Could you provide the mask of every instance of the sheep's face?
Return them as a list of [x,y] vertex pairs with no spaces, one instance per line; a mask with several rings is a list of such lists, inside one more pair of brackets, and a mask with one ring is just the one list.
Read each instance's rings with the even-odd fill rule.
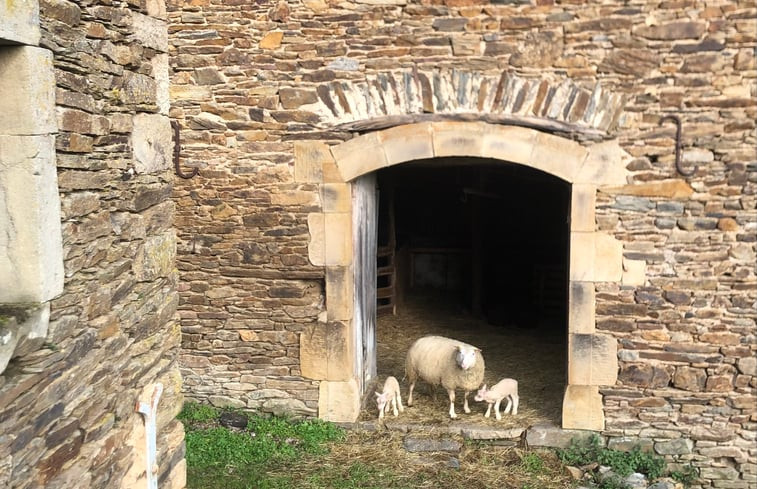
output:
[[456,356],[456,363],[460,366],[462,370],[467,370],[475,365],[477,353],[476,348],[469,347],[459,346]]
[[484,401],[486,393],[487,393],[487,386],[485,383],[482,388],[478,390],[474,398],[475,401],[479,402]]
[[389,394],[387,393],[383,393],[375,392],[376,397],[376,401],[379,413],[383,412],[389,399],[388,400]]

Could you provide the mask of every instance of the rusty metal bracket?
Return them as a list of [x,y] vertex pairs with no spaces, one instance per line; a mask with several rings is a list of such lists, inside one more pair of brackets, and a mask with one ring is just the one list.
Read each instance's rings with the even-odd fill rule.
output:
[[669,114],[661,117],[658,124],[662,125],[665,121],[669,120],[673,121],[676,125],[675,148],[675,166],[679,174],[686,177],[693,175],[699,167],[695,165],[691,171],[684,171],[681,165],[682,161],[682,145],[681,141],[682,129],[682,124],[680,118],[676,115]]
[[190,179],[199,173],[199,169],[195,166],[189,174],[183,173],[180,167],[180,154],[181,150],[180,133],[180,126],[178,121],[171,121],[171,126],[173,130],[174,149],[173,156],[175,172],[178,177],[185,179]]

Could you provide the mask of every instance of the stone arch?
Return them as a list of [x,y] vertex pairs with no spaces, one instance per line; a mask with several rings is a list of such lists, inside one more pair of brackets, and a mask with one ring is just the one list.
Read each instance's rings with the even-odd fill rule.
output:
[[621,117],[626,100],[625,94],[605,88],[598,83],[587,85],[559,77],[544,76],[532,77],[510,72],[485,72],[454,69],[420,70],[415,68],[368,74],[364,80],[349,81],[328,81],[315,84],[315,90],[282,89],[280,95],[285,106],[311,112],[317,116],[319,126],[352,130],[370,130],[426,120],[451,119],[473,120],[501,124],[516,124],[556,131],[581,134],[598,139],[605,138],[615,129]]
[[330,420],[351,421],[358,416],[361,395],[353,371],[356,360],[352,345],[353,297],[352,243],[343,236],[352,236],[351,182],[363,175],[393,165],[419,159],[454,156],[487,158],[526,165],[563,179],[571,185],[571,205],[568,326],[568,383],[563,402],[563,428],[602,430],[605,424],[599,386],[616,384],[617,376],[617,344],[613,337],[595,331],[595,282],[638,284],[644,281],[644,263],[623,259],[623,245],[611,235],[595,230],[595,197],[598,189],[626,184],[626,164],[629,157],[615,141],[585,144],[529,128],[473,122],[425,122],[372,132],[331,147],[319,142],[300,142],[295,148],[295,180],[319,184],[323,212],[310,214],[308,220],[310,233],[309,258],[314,265],[324,266],[326,271],[326,312],[321,322],[303,333],[301,340],[302,373],[305,377],[321,380],[319,407],[320,416]]

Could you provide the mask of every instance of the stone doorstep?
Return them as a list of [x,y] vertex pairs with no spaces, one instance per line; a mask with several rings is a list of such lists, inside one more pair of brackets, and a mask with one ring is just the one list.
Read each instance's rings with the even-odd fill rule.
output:
[[432,436],[460,436],[464,439],[471,440],[481,440],[494,443],[517,444],[524,443],[530,447],[567,448],[573,438],[587,438],[596,432],[586,430],[577,430],[563,429],[553,425],[535,425],[525,428],[515,428],[499,429],[486,426],[480,426],[469,423],[452,423],[446,426],[425,425],[421,423],[405,423],[394,421],[387,421],[380,423],[375,420],[350,423],[337,423],[340,427],[351,430],[377,431],[383,429],[411,434],[417,433]]

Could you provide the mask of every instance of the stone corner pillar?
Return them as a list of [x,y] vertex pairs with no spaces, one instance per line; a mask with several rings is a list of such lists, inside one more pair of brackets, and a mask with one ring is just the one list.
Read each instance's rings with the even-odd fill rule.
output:
[[345,382],[325,381],[321,382],[319,388],[319,397],[318,414],[320,419],[333,422],[352,422],[356,421],[360,413],[361,399],[358,382],[354,378]]
[[605,429],[605,421],[602,400],[598,386],[568,385],[564,396],[562,414],[562,429],[571,429],[601,431]]

